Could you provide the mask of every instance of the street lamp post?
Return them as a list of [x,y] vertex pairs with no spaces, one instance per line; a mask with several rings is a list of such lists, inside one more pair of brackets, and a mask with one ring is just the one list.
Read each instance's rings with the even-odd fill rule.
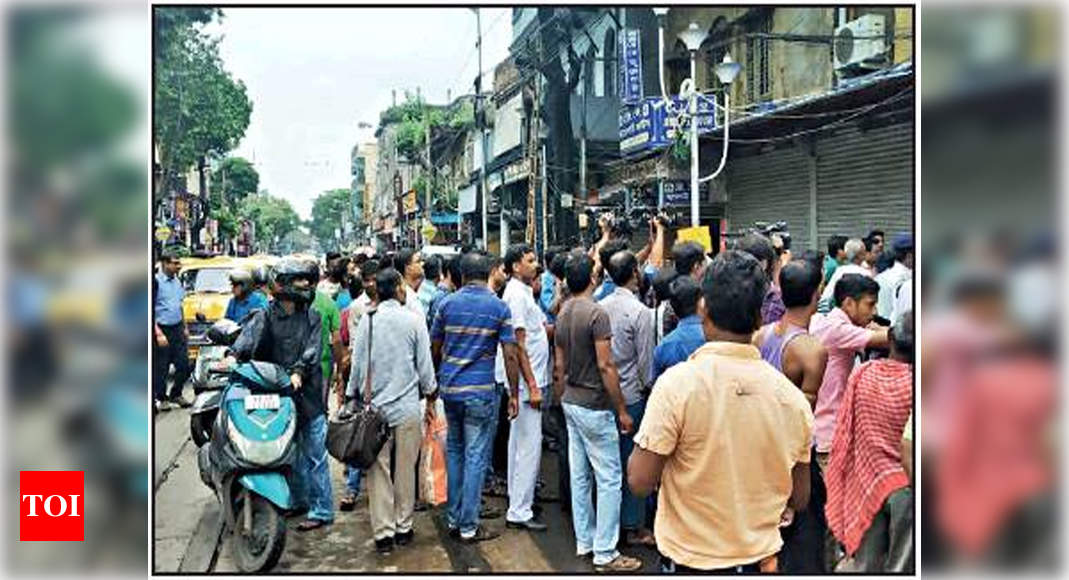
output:
[[[714,97],[711,103],[724,112],[724,138],[721,161],[715,172],[703,178],[699,178],[698,115],[698,98],[706,98],[699,95],[696,85],[696,55],[701,45],[707,37],[707,32],[699,27],[696,23],[691,22],[688,28],[678,35],[690,53],[690,78],[683,81],[680,87],[680,95],[686,94],[688,98],[688,113],[690,117],[691,180],[690,187],[691,215],[691,226],[699,226],[700,210],[698,188],[699,184],[713,179],[718,176],[725,166],[729,140],[729,87],[739,72],[741,67],[731,59],[730,54],[725,54],[724,60],[715,67],[715,73],[720,81],[725,86],[723,106],[717,104]],[[667,113],[672,112],[674,108],[665,91],[663,70],[664,55],[664,29],[668,8],[659,7],[653,9],[658,19],[659,31],[659,82],[662,94],[662,101]]]

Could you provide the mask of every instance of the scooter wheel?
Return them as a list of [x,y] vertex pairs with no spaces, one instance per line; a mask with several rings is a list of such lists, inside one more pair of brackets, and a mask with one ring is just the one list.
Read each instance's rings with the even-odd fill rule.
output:
[[[275,506],[259,495],[243,490],[235,504],[236,528],[233,532],[233,545],[238,567],[241,571],[248,573],[257,573],[269,571],[276,565],[284,549],[286,530],[285,519]],[[251,501],[251,523],[246,527],[244,501]]]

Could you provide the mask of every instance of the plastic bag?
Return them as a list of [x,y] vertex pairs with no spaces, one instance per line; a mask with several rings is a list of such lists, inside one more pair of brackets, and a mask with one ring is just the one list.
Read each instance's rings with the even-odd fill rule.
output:
[[439,401],[435,402],[435,413],[433,419],[425,419],[424,434],[420,451],[419,480],[419,492],[422,499],[432,506],[439,506],[448,502],[448,495],[446,458],[447,424],[444,411],[444,405]]

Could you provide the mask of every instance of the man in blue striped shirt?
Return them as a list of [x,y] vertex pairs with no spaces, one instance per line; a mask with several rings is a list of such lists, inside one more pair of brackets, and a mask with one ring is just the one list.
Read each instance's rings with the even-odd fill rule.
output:
[[439,391],[444,403],[448,425],[447,456],[448,486],[448,509],[447,522],[451,533],[470,543],[493,539],[500,534],[479,526],[481,493],[487,468],[488,448],[493,436],[493,419],[498,411],[495,389],[495,361],[498,344],[503,348],[509,391],[509,419],[515,418],[518,411],[518,353],[509,307],[488,288],[488,278],[493,265],[492,258],[484,252],[473,252],[462,256],[461,265],[464,287],[443,299],[435,314],[431,334],[433,356],[438,372]]

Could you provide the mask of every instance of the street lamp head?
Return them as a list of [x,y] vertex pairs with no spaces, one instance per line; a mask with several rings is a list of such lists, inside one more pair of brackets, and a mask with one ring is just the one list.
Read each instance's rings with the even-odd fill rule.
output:
[[653,7],[652,9],[654,13],[657,17],[663,17],[667,15],[669,8],[667,7]]
[[691,52],[696,52],[709,34],[692,21],[686,30],[678,34],[678,38],[683,41],[687,48]]
[[741,65],[733,61],[729,53],[726,53],[722,62],[716,65],[714,70],[719,80],[723,84],[728,85],[732,83],[739,73],[741,69]]

